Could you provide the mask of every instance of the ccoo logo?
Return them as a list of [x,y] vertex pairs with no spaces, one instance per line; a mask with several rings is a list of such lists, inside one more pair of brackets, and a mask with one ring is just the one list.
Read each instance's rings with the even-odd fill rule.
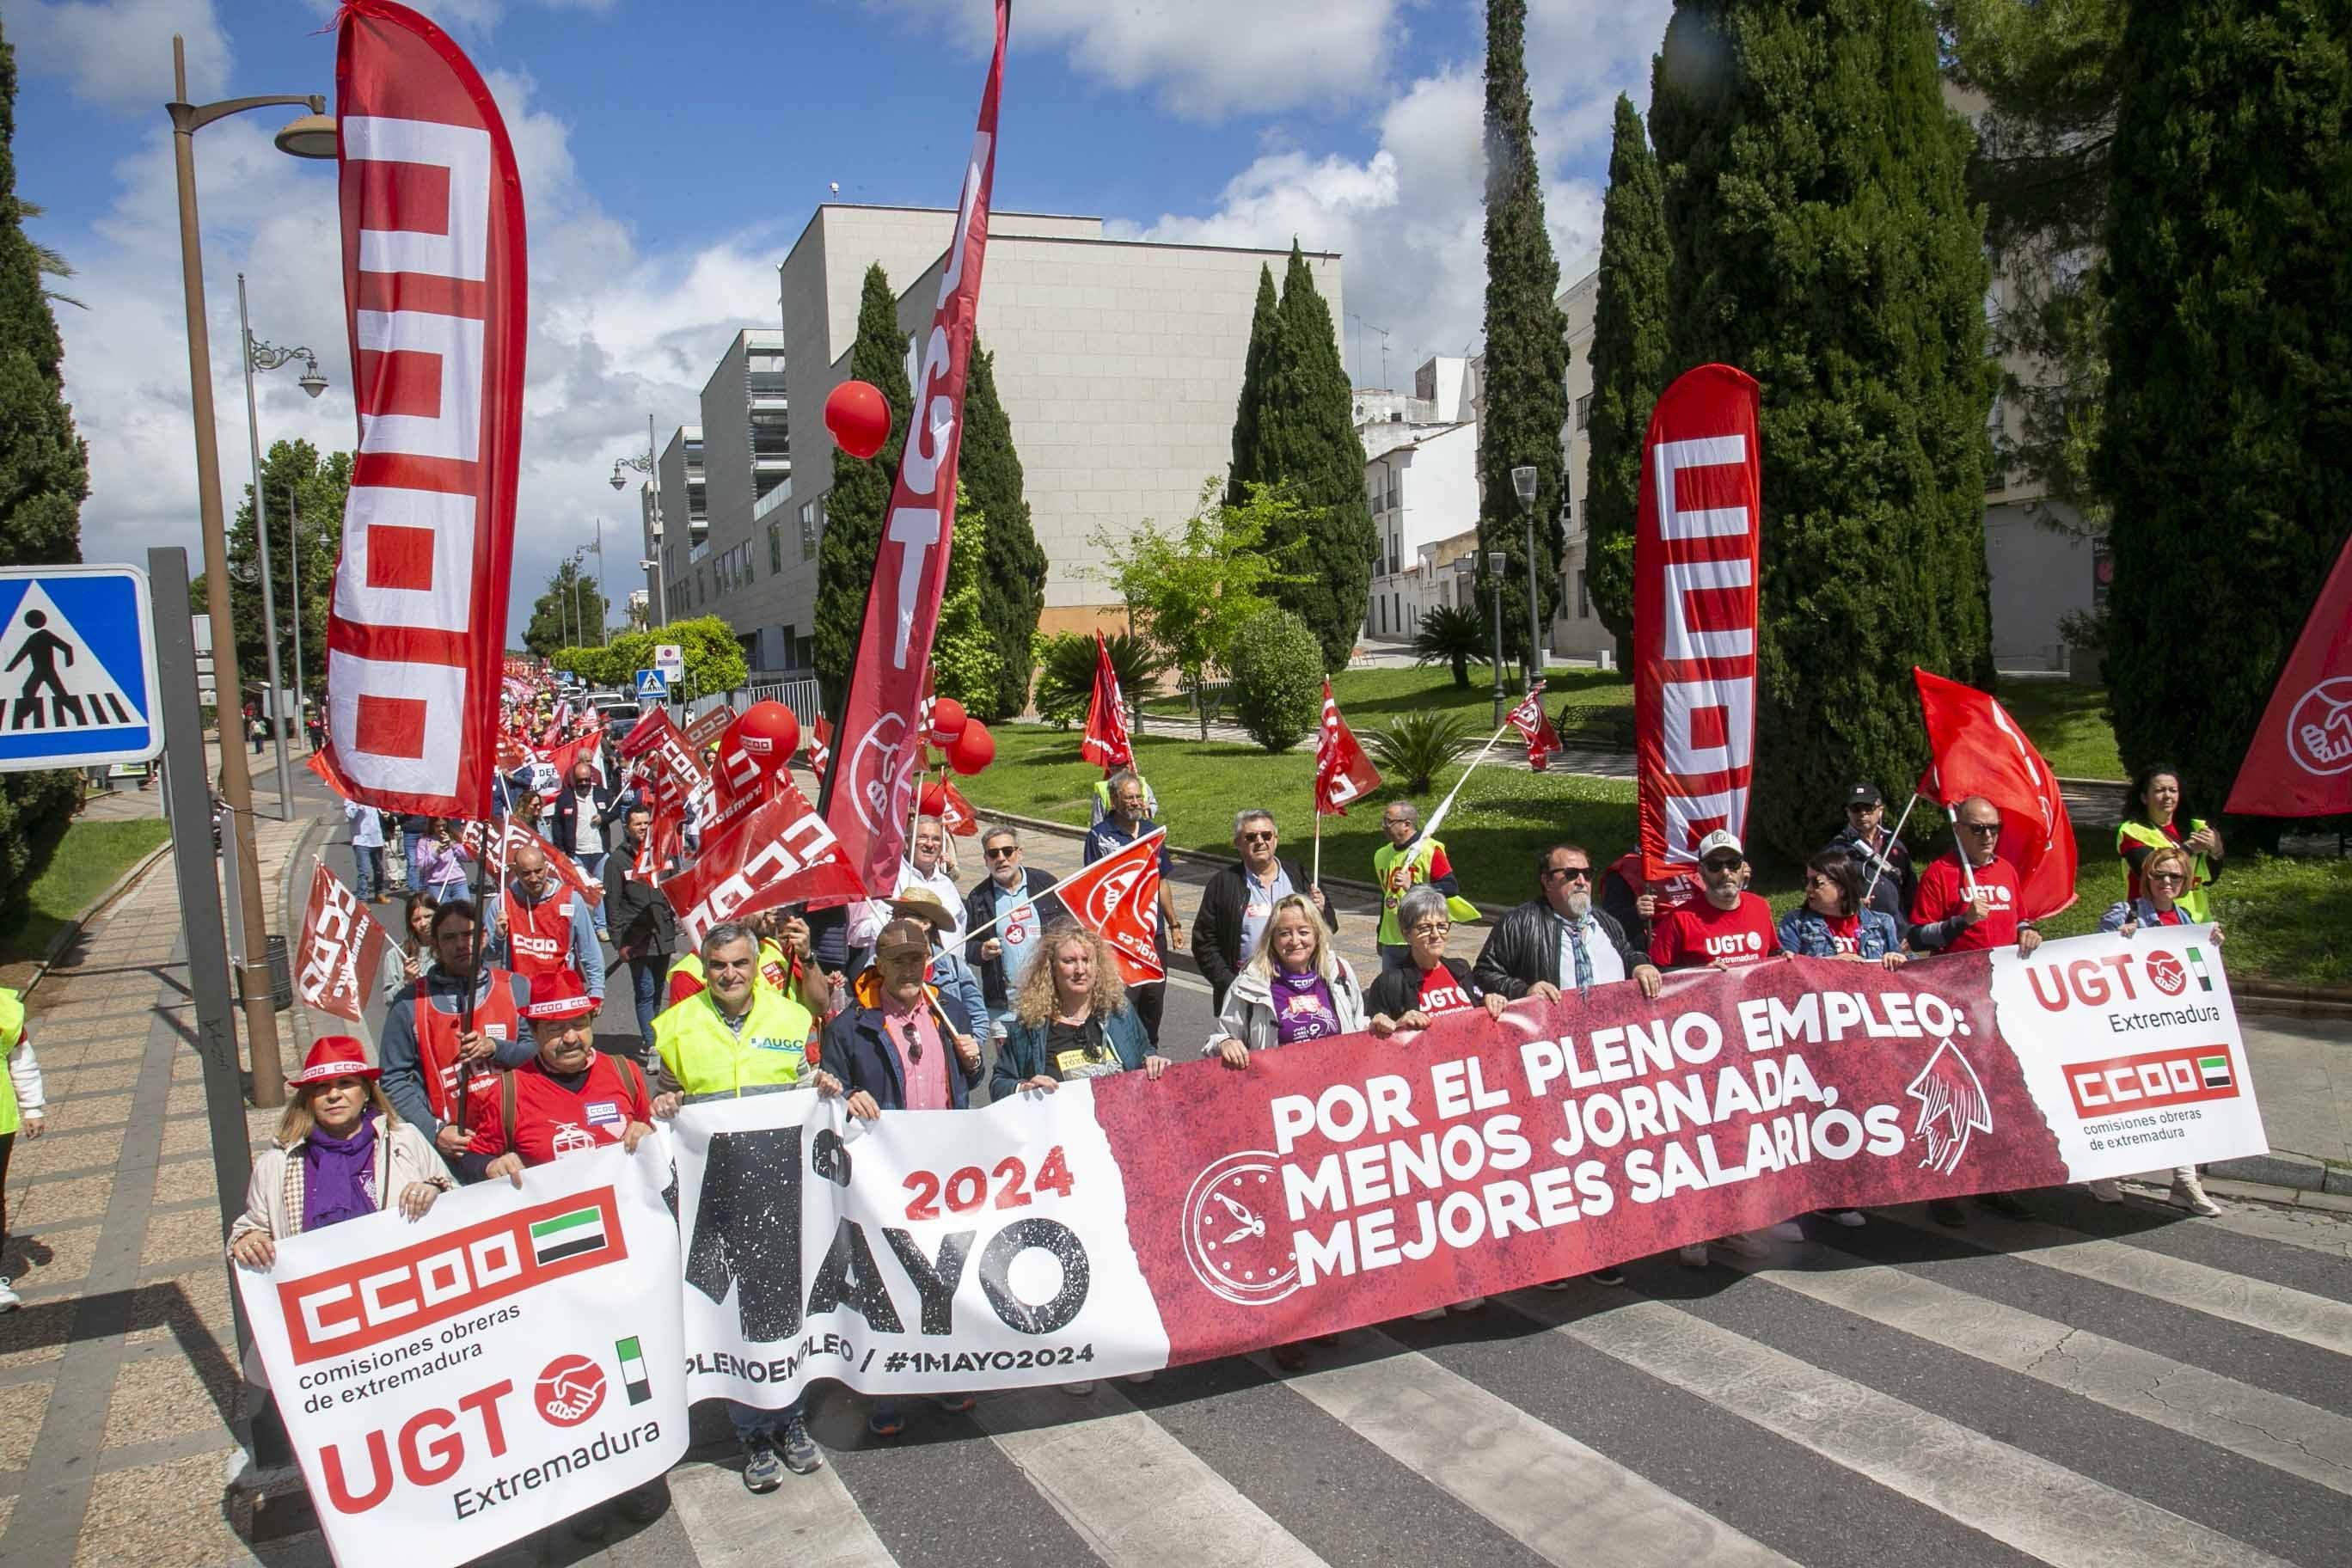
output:
[[2179,995],[2189,984],[2185,968],[2174,955],[2168,952],[2159,951],[2149,955],[2141,965],[2147,978],[2157,990],[2168,996]]

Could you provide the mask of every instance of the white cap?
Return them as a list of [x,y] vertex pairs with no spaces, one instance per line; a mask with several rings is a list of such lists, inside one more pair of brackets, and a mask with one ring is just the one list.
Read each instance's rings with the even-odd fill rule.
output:
[[1711,855],[1719,850],[1728,850],[1744,858],[1744,850],[1738,838],[1727,829],[1717,829],[1709,833],[1699,842],[1696,851],[1696,858],[1703,862]]

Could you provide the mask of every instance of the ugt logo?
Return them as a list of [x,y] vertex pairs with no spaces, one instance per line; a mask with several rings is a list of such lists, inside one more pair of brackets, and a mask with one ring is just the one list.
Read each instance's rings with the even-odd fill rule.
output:
[[882,832],[886,824],[901,823],[908,814],[905,808],[912,784],[899,764],[906,725],[902,716],[889,712],[879,717],[865,732],[848,761],[853,802],[860,819],[869,832]]
[[2352,769],[2352,676],[2342,676],[2321,681],[2302,697],[2287,720],[2288,752],[2301,767],[2317,776],[2329,776]]

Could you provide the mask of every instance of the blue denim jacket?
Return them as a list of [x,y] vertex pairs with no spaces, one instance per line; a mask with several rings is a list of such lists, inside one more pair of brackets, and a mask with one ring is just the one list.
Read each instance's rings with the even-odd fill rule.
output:
[[[1836,951],[1824,917],[1801,906],[1783,917],[1777,929],[1782,951],[1798,956],[1832,957]],[[1860,956],[1874,961],[1901,949],[1902,937],[1893,920],[1879,910],[1865,908],[1859,910],[1858,942]]]

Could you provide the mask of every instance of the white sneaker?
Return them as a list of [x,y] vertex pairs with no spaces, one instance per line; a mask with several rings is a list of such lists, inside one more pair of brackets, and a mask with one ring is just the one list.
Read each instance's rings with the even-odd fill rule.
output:
[[1751,1258],[1768,1257],[1770,1249],[1753,1233],[1733,1233],[1718,1239],[1717,1243],[1736,1255]]
[[2176,1173],[2169,1194],[2169,1203],[2203,1217],[2218,1217],[2223,1211],[2204,1192],[2199,1180],[2192,1170],[2185,1173]]
[[6,1277],[0,1277],[0,1312],[17,1309],[21,1304],[21,1299],[12,1288],[12,1281]]
[[1708,1264],[1707,1247],[1703,1243],[1683,1245],[1678,1250],[1678,1259],[1685,1266],[1696,1268],[1705,1268]]
[[2114,1205],[2123,1203],[2123,1194],[2118,1182],[2114,1179],[2097,1179],[2086,1182],[2085,1186],[2091,1196],[2102,1204]]
[[1087,1396],[1093,1394],[1095,1385],[1092,1380],[1065,1384],[1062,1390],[1066,1394],[1076,1396]]

